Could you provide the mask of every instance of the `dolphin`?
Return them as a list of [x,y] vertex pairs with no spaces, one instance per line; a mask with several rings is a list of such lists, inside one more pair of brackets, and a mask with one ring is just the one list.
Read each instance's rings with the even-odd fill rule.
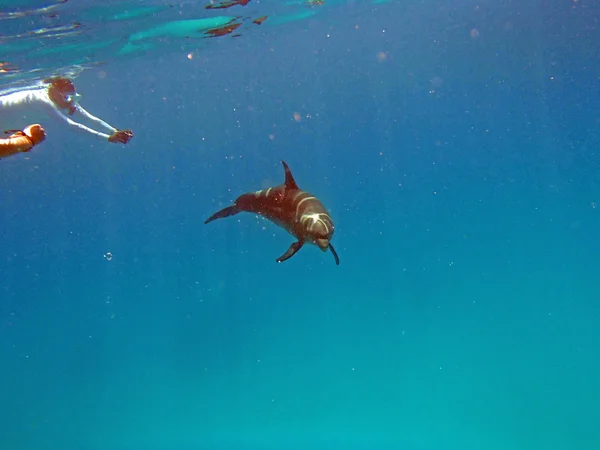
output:
[[276,261],[280,263],[289,259],[301,249],[305,243],[316,245],[324,252],[330,250],[334,257],[336,264],[339,265],[339,257],[331,243],[334,232],[334,224],[331,217],[321,202],[313,195],[299,188],[286,162],[282,161],[285,174],[285,180],[283,184],[254,192],[242,194],[236,199],[232,205],[222,209],[211,216],[205,221],[205,225],[215,220],[235,215],[241,212],[248,212],[261,215],[287,231],[297,239]]

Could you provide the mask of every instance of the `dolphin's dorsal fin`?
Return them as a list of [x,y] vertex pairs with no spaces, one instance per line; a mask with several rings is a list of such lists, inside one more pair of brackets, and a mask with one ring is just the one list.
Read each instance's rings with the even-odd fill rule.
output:
[[282,161],[283,166],[285,171],[285,181],[284,183],[286,188],[289,189],[295,190],[299,189],[289,168],[285,161]]

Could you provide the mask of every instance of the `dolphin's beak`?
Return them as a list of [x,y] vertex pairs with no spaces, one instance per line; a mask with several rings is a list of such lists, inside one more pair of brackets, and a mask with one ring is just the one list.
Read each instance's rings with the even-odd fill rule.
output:
[[316,242],[317,246],[324,252],[326,252],[327,251],[329,247],[329,243],[328,239],[317,239]]

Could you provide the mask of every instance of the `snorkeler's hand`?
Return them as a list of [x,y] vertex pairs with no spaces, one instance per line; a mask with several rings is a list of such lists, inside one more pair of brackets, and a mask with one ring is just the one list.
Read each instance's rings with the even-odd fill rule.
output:
[[24,134],[29,137],[33,145],[36,145],[40,143],[45,140],[46,135],[45,131],[41,125],[37,124],[27,126],[23,131]]
[[130,139],[134,136],[133,132],[130,130],[119,130],[114,133],[108,138],[109,142],[114,143],[120,143],[124,144],[128,143]]

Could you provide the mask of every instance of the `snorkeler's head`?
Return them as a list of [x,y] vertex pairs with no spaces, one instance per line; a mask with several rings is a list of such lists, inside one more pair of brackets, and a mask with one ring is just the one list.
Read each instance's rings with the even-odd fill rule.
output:
[[48,84],[48,94],[57,107],[61,109],[68,109],[70,113],[74,108],[74,103],[76,95],[75,87],[70,79],[63,77],[52,77],[43,81]]

